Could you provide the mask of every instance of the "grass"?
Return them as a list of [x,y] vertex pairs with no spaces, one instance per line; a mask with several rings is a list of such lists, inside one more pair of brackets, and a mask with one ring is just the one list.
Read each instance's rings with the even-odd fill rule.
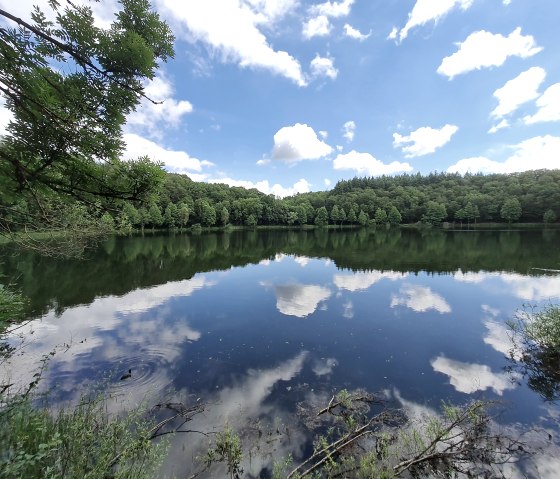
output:
[[0,479],[33,478],[46,478],[51,479],[74,478],[103,479],[140,479],[153,477],[166,454],[166,443],[149,441],[151,425],[143,408],[137,408],[122,417],[111,418],[107,411],[106,400],[101,396],[91,400],[82,400],[77,407],[64,409],[56,413],[34,407],[32,394],[22,394],[11,396],[3,393],[0,397]]

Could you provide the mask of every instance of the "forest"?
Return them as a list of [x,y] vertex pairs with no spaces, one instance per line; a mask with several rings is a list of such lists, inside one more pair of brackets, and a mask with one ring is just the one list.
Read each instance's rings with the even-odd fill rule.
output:
[[137,202],[118,200],[106,200],[103,208],[105,212],[101,218],[107,225],[126,230],[132,228],[182,228],[197,225],[204,227],[235,225],[253,226],[260,225],[316,226],[337,225],[408,224],[419,223],[438,226],[447,221],[469,226],[478,222],[493,223],[554,223],[560,214],[560,170],[538,170],[512,174],[466,175],[440,173],[361,178],[339,181],[332,190],[300,194],[282,199],[250,189],[225,185],[195,182],[185,175],[167,173],[157,193],[149,201]]

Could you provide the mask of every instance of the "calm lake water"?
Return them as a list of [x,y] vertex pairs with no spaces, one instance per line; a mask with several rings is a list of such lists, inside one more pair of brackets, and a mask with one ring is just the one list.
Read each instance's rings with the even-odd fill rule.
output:
[[[298,413],[303,403],[326,404],[336,390],[361,388],[380,393],[409,408],[438,410],[443,399],[462,404],[472,398],[501,399],[505,407],[499,421],[520,431],[543,427],[557,444],[559,407],[545,398],[544,386],[508,369],[511,344],[505,322],[522,308],[560,302],[560,231],[461,231],[371,230],[330,231],[235,231],[230,233],[112,238],[90,253],[86,261],[57,260],[26,253],[15,255],[2,251],[2,273],[30,298],[29,317],[34,319],[9,339],[14,346],[24,345],[0,373],[24,384],[30,381],[42,356],[55,350],[42,384],[53,391],[51,400],[76,401],[84,391],[101,381],[113,392],[115,409],[147,399],[153,403],[171,398],[192,404],[198,400],[208,403],[207,412],[190,423],[193,430],[219,430],[227,423],[243,431],[255,425],[273,431],[288,429],[288,434],[270,436],[269,451],[254,450],[244,468],[256,476],[271,463],[268,454],[301,456],[310,446]],[[188,473],[191,460],[207,439],[193,435],[175,440],[165,473]],[[535,463],[543,477],[557,477],[560,461],[546,452]],[[122,382],[119,377],[131,368],[133,377]]]

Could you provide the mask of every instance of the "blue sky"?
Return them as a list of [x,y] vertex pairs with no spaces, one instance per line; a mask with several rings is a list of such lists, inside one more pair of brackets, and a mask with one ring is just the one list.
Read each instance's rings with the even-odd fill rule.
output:
[[[285,0],[153,0],[154,7],[170,24],[176,36],[176,58],[163,65],[156,79],[146,86],[150,97],[166,100],[159,108],[145,103],[129,118],[125,131],[127,158],[146,153],[165,164],[167,170],[185,173],[199,181],[210,181],[252,187],[281,196],[330,188],[339,180],[356,176],[440,171],[509,172],[540,168],[560,168],[560,59],[558,55],[560,8],[559,0],[351,0],[329,1]],[[106,1],[93,6],[100,24],[111,18],[116,2]],[[0,4],[24,17],[33,1],[10,2],[0,0]],[[0,121],[7,113],[0,111]]]

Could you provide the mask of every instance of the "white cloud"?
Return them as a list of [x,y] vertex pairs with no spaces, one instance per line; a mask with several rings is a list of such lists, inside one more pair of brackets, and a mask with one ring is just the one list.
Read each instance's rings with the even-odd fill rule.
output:
[[283,314],[302,318],[314,313],[321,302],[327,300],[331,295],[331,291],[324,287],[316,285],[309,285],[292,284],[286,285],[274,286],[278,310]]
[[303,29],[302,31],[304,38],[309,39],[316,36],[328,36],[332,28],[332,27],[328,18],[323,15],[318,16],[310,19],[305,23],[303,25]]
[[508,128],[510,125],[509,121],[505,119],[502,119],[499,123],[491,127],[488,131],[488,133],[492,134],[495,133],[500,130],[506,128]]
[[139,131],[153,137],[162,137],[162,132],[161,127],[177,127],[183,116],[193,111],[193,106],[189,101],[172,99],[174,91],[172,84],[163,73],[159,73],[153,80],[149,80],[145,85],[145,93],[150,99],[162,103],[156,104],[144,98],[137,107],[135,111],[128,115],[126,127],[128,131]]
[[531,35],[523,36],[519,27],[506,37],[500,34],[495,34],[482,30],[470,34],[464,42],[458,44],[459,50],[450,56],[444,58],[437,72],[450,78],[475,70],[495,66],[502,66],[509,56],[517,56],[523,58],[528,58],[540,52],[543,48],[536,46],[535,40]]
[[[448,143],[453,135],[458,131],[458,126],[447,124],[440,129],[436,129],[429,127],[422,127],[412,132],[407,136],[403,136],[398,133],[393,133],[393,147],[401,147],[406,158],[412,158],[426,155],[432,153],[437,149]],[[405,144],[410,143],[410,145]]]
[[359,174],[373,176],[387,175],[399,172],[409,172],[413,170],[412,166],[407,163],[402,163],[395,161],[389,164],[385,164],[378,160],[369,153],[360,153],[354,150],[345,154],[339,154],[332,163],[335,170],[354,170]]
[[338,2],[334,1],[335,2],[328,1],[321,4],[316,5],[312,5],[309,9],[311,13],[337,18],[347,16],[349,15],[351,8],[355,0],[343,0]]
[[326,188],[330,187],[331,183],[331,180],[330,179],[326,179],[325,177],[324,181],[325,187],[328,187]]
[[189,174],[194,181],[195,177],[197,181],[203,178],[199,176],[193,177],[192,172],[201,172],[203,168],[213,166],[211,162],[204,160],[200,160],[190,156],[184,151],[168,150],[153,142],[136,134],[128,133],[123,136],[126,146],[123,156],[124,160],[131,160],[146,155],[154,161],[163,162],[165,169],[171,172]]
[[388,271],[390,272],[373,271],[375,272],[361,273],[355,273],[351,275],[335,275],[333,281],[336,287],[340,289],[344,289],[353,292],[366,290],[376,283],[384,279],[395,281],[401,280],[409,276],[405,273],[403,273]]
[[230,186],[241,187],[248,189],[256,189],[266,194],[271,194],[280,197],[292,196],[298,193],[304,193],[310,191],[311,184],[304,179],[299,179],[292,187],[284,187],[281,185],[276,183],[271,185],[268,180],[253,182],[245,180],[237,180],[229,178],[219,178],[217,179],[211,179],[207,182],[214,183],[226,184]]
[[244,68],[255,68],[268,70],[291,80],[300,86],[305,86],[306,82],[299,62],[287,52],[274,50],[264,34],[259,28],[261,25],[268,26],[277,21],[295,6],[295,1],[278,2],[247,0],[190,0],[186,3],[173,0],[157,0],[158,10],[175,27],[175,31],[181,33],[188,40],[201,42],[220,55],[222,62],[235,63]]
[[408,285],[400,289],[399,295],[392,295],[391,302],[391,307],[395,307],[400,305],[405,306],[417,312],[424,312],[433,309],[442,314],[451,312],[451,308],[444,298],[434,292],[428,287],[413,285]]
[[541,122],[560,121],[560,83],[556,83],[549,87],[537,101],[536,104],[539,109],[535,115],[524,117],[524,122],[527,124],[532,124]]
[[452,165],[447,170],[448,173],[457,173],[464,174],[468,172],[473,173],[506,173],[519,172],[537,169],[553,169],[558,168],[560,155],[560,137],[545,135],[531,138],[511,147],[515,152],[503,162],[494,161],[485,157],[475,157],[463,159]]
[[498,99],[499,103],[491,115],[496,118],[501,118],[512,113],[521,105],[539,97],[538,89],[546,77],[546,71],[540,67],[532,67],[505,83],[505,85],[494,92],[494,96]]
[[388,40],[396,40],[398,36],[398,33],[399,31],[397,27],[393,27],[393,28],[387,37]]
[[345,35],[351,38],[361,41],[363,41],[367,39],[371,36],[372,32],[371,29],[368,34],[364,34],[359,31],[359,30],[354,28],[350,25],[345,23],[344,28]]
[[[474,0],[417,0],[412,10],[409,14],[408,20],[404,28],[400,31],[399,36],[401,42],[408,36],[408,32],[415,27],[424,25],[431,21],[437,22],[446,15],[449,11],[458,6],[463,10],[468,9],[472,4]],[[396,38],[397,31],[396,27],[389,38]]]
[[337,78],[338,74],[338,70],[334,66],[334,59],[329,57],[321,57],[318,53],[310,63],[311,75],[316,78],[327,77],[333,80]]
[[352,142],[354,138],[355,135],[356,125],[354,121],[347,121],[343,126],[344,137],[348,142]]
[[314,130],[306,124],[295,123],[295,125],[281,128],[274,136],[274,145],[272,153],[272,159],[283,161],[287,163],[296,163],[303,160],[308,160],[317,159],[328,155],[332,152],[332,148],[327,144],[320,140]]
[[457,361],[440,356],[431,361],[432,368],[436,371],[449,376],[451,385],[458,391],[466,394],[470,394],[488,389],[492,389],[497,394],[501,396],[505,390],[515,389],[516,385],[512,380],[514,375],[506,373],[493,373],[487,365],[476,364]]

